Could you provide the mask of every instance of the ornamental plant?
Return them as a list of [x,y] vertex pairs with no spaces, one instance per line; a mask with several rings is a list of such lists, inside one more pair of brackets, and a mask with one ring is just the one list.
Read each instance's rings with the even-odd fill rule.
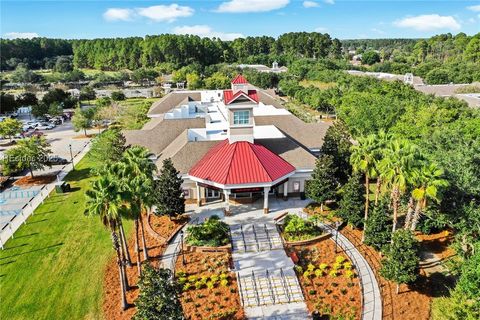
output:
[[324,271],[325,270],[328,268],[328,265],[324,263],[323,263],[319,265],[319,269]]
[[209,246],[216,247],[220,246],[225,245],[229,242],[229,227],[225,222],[221,221],[219,217],[215,215],[213,215],[204,222],[198,225],[193,225],[188,227],[187,232],[186,242],[190,245],[195,246]]

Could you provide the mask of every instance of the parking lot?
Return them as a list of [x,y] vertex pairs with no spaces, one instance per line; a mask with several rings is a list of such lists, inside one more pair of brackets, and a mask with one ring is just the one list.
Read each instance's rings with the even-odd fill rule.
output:
[[[52,152],[52,156],[58,156],[70,161],[71,157],[71,153],[74,155],[81,151],[89,141],[91,139],[85,138],[78,138],[84,133],[75,132],[70,121],[68,121],[63,124],[57,126],[53,129],[49,130],[40,130],[50,145]],[[39,193],[43,185],[19,187],[12,185],[0,192],[0,229],[16,215],[20,214],[21,210],[30,200],[33,197]],[[45,170],[34,170],[34,176],[49,174],[56,174],[64,165],[55,165],[50,168],[45,168]],[[0,146],[0,158],[3,158],[5,151],[14,146]],[[96,130],[91,130],[86,133],[90,134],[96,132]],[[21,178],[23,176],[17,176],[15,179]]]

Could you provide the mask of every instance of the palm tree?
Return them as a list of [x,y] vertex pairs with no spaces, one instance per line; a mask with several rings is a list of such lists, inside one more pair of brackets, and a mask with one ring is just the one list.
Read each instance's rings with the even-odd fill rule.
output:
[[379,197],[381,192],[382,178],[378,172],[379,172],[378,165],[379,161],[382,159],[383,155],[383,151],[387,146],[392,139],[392,135],[382,130],[381,129],[376,136],[377,160],[376,164],[377,168],[376,167],[377,175],[376,179],[375,200],[375,205],[379,204],[378,203]]
[[[377,176],[376,166],[378,151],[377,147],[377,143],[375,135],[369,135],[365,137],[360,137],[358,140],[358,145],[352,146],[352,153],[350,159],[352,166],[354,171],[364,173],[365,177],[365,204],[364,223],[366,223],[368,218],[369,200],[369,190],[370,178],[373,178]],[[365,238],[365,227],[362,236],[362,243]]]
[[[120,196],[121,196],[124,203],[128,203],[128,195],[123,189],[123,181],[119,170],[121,167],[116,163],[109,163],[101,168],[99,171],[99,175],[104,176],[108,176],[110,180],[116,184]],[[122,221],[120,218],[118,229],[119,228],[120,239],[121,248],[125,264],[131,267],[132,265],[126,237]],[[122,212],[122,217],[129,219],[130,218],[128,209]]]
[[439,188],[448,186],[448,181],[442,178],[444,174],[444,170],[440,168],[434,163],[430,163],[429,165],[425,165],[418,169],[412,172],[413,181],[417,182],[417,187],[412,191],[412,196],[417,202],[411,223],[410,230],[415,231],[422,209],[425,209],[427,205],[427,199],[431,199],[435,201],[440,201],[437,194]]
[[399,139],[395,139],[388,143],[387,147],[384,151],[384,157],[379,163],[378,168],[383,182],[390,191],[391,195],[393,210],[393,223],[392,232],[395,232],[397,223],[399,203],[401,194],[406,190],[411,173],[415,163],[418,159],[418,152],[416,147],[405,140]]
[[121,288],[121,306],[124,311],[127,307],[126,294],[126,289],[128,285],[117,233],[122,210],[124,210],[122,198],[115,183],[108,177],[101,177],[92,183],[92,188],[86,192],[86,196],[87,200],[86,205],[86,215],[94,215],[99,216],[104,226],[110,229],[113,247],[116,252],[119,277]]
[[[139,225],[141,225],[141,232],[144,260],[148,260],[148,254],[146,244],[142,214],[148,211],[153,202],[153,173],[157,168],[150,158],[150,154],[146,148],[140,147],[130,147],[124,153],[121,162],[123,181],[126,190],[129,194],[129,200],[131,213],[135,220],[136,246],[138,265],[140,265],[139,254],[139,243],[138,239]],[[140,267],[138,272],[141,273]]]

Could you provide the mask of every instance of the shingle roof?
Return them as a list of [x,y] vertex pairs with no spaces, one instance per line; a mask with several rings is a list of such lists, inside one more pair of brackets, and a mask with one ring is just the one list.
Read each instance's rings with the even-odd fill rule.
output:
[[320,148],[323,144],[323,139],[327,130],[331,124],[326,122],[310,123],[306,123],[292,114],[288,115],[260,116],[255,116],[255,125],[274,125],[286,135],[305,147],[309,149],[313,149]]
[[293,140],[287,137],[284,138],[276,139],[255,139],[255,143],[262,145],[282,158],[288,162],[292,165],[298,170],[312,170],[315,166],[316,157],[311,153],[297,143]]
[[163,114],[180,105],[189,101],[201,101],[201,92],[185,91],[173,91],[154,103],[152,105],[147,114],[149,116]]
[[147,148],[156,155],[158,155],[174,140],[185,130],[191,128],[205,128],[205,118],[196,118],[192,119],[165,119],[149,130],[128,130],[123,132],[126,139],[126,145],[139,145]]
[[223,140],[215,146],[189,171],[189,175],[205,180],[214,182],[225,185],[230,185],[260,183],[269,183],[277,180],[295,171],[295,167],[262,145],[243,141],[231,143],[227,140]]

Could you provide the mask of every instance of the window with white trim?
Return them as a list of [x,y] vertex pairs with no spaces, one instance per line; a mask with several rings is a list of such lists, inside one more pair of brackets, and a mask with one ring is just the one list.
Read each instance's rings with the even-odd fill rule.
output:
[[233,124],[236,125],[249,124],[250,112],[247,110],[244,110],[240,111],[234,111],[234,115]]

